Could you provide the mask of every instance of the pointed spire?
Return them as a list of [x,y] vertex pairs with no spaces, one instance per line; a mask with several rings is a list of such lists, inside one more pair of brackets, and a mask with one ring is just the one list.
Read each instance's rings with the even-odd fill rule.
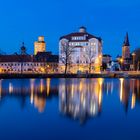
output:
[[128,34],[128,31],[126,34],[125,40],[123,46],[130,46]]
[[26,43],[22,42],[21,50],[21,54],[24,55],[26,54],[26,49],[25,44]]

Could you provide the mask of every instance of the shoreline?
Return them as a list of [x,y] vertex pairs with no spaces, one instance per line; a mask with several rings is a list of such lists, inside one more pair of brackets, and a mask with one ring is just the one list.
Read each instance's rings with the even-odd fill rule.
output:
[[111,72],[113,73],[103,73],[87,74],[65,74],[67,75],[63,74],[0,74],[0,79],[19,79],[34,78],[140,78],[140,73],[117,73]]

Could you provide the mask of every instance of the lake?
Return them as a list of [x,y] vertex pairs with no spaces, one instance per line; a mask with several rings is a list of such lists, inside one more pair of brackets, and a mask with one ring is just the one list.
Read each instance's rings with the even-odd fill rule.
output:
[[100,78],[96,79],[78,79],[11,79],[0,80],[0,140],[38,140],[61,139],[70,140],[74,139],[81,140],[100,140],[105,139],[109,140],[128,139],[135,139],[139,140],[140,134],[139,132],[140,128],[140,79],[104,79]]

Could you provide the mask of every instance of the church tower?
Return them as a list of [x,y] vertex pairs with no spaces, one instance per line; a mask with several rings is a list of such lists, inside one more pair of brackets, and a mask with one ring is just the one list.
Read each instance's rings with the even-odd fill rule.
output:
[[23,41],[21,48],[21,55],[26,55],[26,48],[24,44],[24,43]]
[[127,32],[126,35],[123,45],[122,50],[122,58],[125,59],[130,58],[130,46],[128,34]]

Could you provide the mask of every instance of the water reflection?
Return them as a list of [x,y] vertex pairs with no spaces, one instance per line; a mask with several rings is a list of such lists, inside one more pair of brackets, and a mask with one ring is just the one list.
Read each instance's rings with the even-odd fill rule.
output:
[[[124,112],[135,109],[139,105],[140,101],[140,79],[104,79],[98,78],[100,79],[31,79],[13,80],[15,79],[7,80],[0,80],[0,103],[4,102],[7,97],[9,102],[10,102],[11,97],[16,98],[21,104],[22,109],[26,109],[29,105],[37,109],[39,113],[43,113],[46,109],[47,104],[47,100],[54,99],[55,96],[59,103],[59,111],[65,116],[75,120],[77,120],[83,123],[90,118],[98,117],[104,111],[105,107],[110,108],[108,104],[109,100],[113,102],[115,100],[120,101],[112,104],[112,108],[116,109],[116,107],[119,109],[120,102]],[[57,104],[56,100],[54,104]]]
[[120,81],[120,88],[119,86],[120,92],[120,102],[124,105],[125,109],[126,113],[127,112],[129,108],[129,103],[130,105],[131,109],[134,109],[136,104],[136,101],[140,102],[140,91],[139,93],[140,89],[140,80],[132,79],[131,80],[125,79],[121,79],[123,78],[119,79]]
[[94,79],[90,80],[82,79],[73,79],[71,80],[63,79],[59,82],[61,83],[59,87],[59,107],[60,111],[69,116],[74,118],[75,119],[79,119],[81,123],[82,122],[85,121],[88,117],[92,117],[97,115],[101,112],[102,100],[102,89],[103,79]]
[[[30,104],[34,106],[34,108],[37,108],[38,112],[42,113],[43,112],[44,112],[46,105],[46,100],[54,96],[58,95],[58,88],[56,84],[54,82],[51,86],[51,79],[33,79],[27,80],[29,79],[20,80],[16,80],[12,79],[14,80],[0,80],[0,97],[2,102],[5,98],[15,97],[13,98],[19,99],[22,105],[24,99],[24,103],[23,108],[28,107],[25,105],[28,105],[28,99],[30,99]],[[27,98],[27,103],[26,101]],[[10,99],[9,100],[10,102]]]

